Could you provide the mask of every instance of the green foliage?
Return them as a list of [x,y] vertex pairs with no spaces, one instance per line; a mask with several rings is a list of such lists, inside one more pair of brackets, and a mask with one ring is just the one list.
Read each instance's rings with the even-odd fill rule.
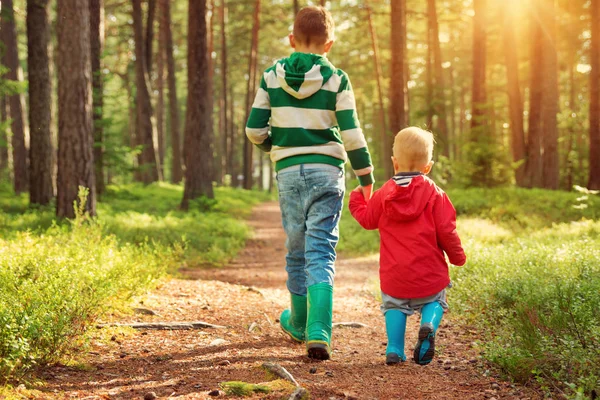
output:
[[[133,295],[146,289],[172,266],[180,265],[183,259],[192,265],[220,264],[234,256],[250,232],[239,218],[249,214],[253,205],[268,198],[266,194],[222,188],[216,189],[216,201],[208,211],[193,210],[187,214],[177,209],[182,197],[182,187],[159,183],[145,187],[141,185],[109,186],[105,200],[110,203],[98,203],[98,218],[90,218],[79,208],[75,220],[56,222],[52,206],[29,211],[26,196],[15,196],[8,185],[0,184],[0,292],[0,380],[17,378],[36,364],[57,361],[81,341],[82,335],[94,320],[111,307],[122,304]],[[86,192],[81,190],[79,204],[85,204]]]
[[[455,189],[447,191],[459,215],[458,228],[468,259],[464,267],[450,269],[453,282],[451,305],[469,324],[478,326],[483,335],[482,346],[485,356],[513,378],[522,382],[534,381],[547,388],[559,388],[572,398],[584,398],[600,386],[600,374],[597,367],[600,363],[600,238],[600,196],[589,191],[583,194],[553,191],[500,188],[496,189]],[[375,231],[364,231],[347,212],[342,217],[340,251],[357,254],[378,251],[379,239]]]

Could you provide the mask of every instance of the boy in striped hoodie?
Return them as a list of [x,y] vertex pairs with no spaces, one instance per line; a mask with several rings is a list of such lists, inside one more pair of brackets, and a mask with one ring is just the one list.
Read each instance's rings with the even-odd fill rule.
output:
[[287,236],[286,245],[288,252],[286,257],[287,287],[291,295],[291,307],[283,311],[280,318],[281,327],[295,341],[306,342],[308,357],[325,360],[330,358],[331,350],[332,303],[336,253],[335,249],[339,238],[339,224],[345,191],[343,166],[348,158],[366,196],[370,197],[373,181],[373,167],[365,138],[359,124],[352,87],[346,73],[332,65],[326,57],[334,42],[334,22],[329,12],[324,7],[305,7],[297,14],[289,43],[296,51],[288,58],[282,59],[264,72],[246,128],[247,138],[262,150],[269,153],[277,171],[278,190],[284,230]]

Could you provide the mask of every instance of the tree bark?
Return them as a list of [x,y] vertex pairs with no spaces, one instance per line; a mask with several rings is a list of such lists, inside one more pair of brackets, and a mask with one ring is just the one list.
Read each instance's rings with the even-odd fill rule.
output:
[[103,89],[102,64],[101,60],[104,47],[104,0],[90,0],[90,18],[91,40],[91,59],[93,83],[93,112],[94,134],[94,157],[95,169],[96,189],[98,196],[102,195],[105,190],[104,170],[103,155],[104,151],[103,142]]
[[152,62],[153,58],[153,48],[154,30],[154,26],[156,11],[156,0],[148,0],[148,12],[146,28],[145,41],[145,60],[146,68],[148,76],[151,76],[153,64]]
[[542,138],[543,154],[543,187],[547,189],[556,190],[559,188],[559,163],[558,140],[558,125],[557,116],[559,109],[558,68],[556,40],[556,27],[555,0],[545,0],[540,8],[542,16],[541,20],[544,28],[543,43],[544,55],[543,53],[544,69],[544,93],[542,103],[542,130],[543,134]]
[[385,143],[385,151],[383,151],[385,172],[387,177],[391,177],[394,173],[392,163],[390,159],[395,134],[407,126],[407,119],[405,90],[406,84],[405,79],[406,75],[405,73],[406,43],[405,39],[406,25],[406,0],[391,1],[391,35],[390,39],[391,47],[391,80],[393,84],[390,85],[390,109],[389,113],[391,134],[389,134]]
[[136,177],[144,183],[147,184],[158,180],[158,175],[157,160],[153,141],[152,110],[149,91],[148,89],[146,64],[144,53],[143,22],[141,4],[141,0],[133,0],[133,21],[135,41],[135,52],[136,58],[135,62],[136,84],[137,126],[137,144],[142,146],[141,152],[138,156],[138,164],[139,172]]
[[437,115],[437,129],[436,133],[442,148],[442,154],[447,157],[449,156],[449,145],[447,117],[445,94],[445,89],[444,74],[442,64],[441,48],[439,38],[439,29],[436,5],[436,0],[428,0],[428,16],[433,58],[435,82],[433,88],[433,103],[429,106],[433,107],[434,114]]
[[518,186],[525,186],[525,166],[524,162],[525,156],[525,138],[523,112],[523,102],[520,89],[518,69],[518,63],[517,44],[515,34],[513,20],[514,16],[508,9],[504,11],[504,47],[506,67],[510,116],[511,138],[511,146],[513,162],[522,162],[515,171],[515,178]]
[[[254,11],[252,37],[250,54],[249,55],[249,79],[247,85],[246,110],[246,114],[244,122],[248,120],[252,103],[252,99],[255,93],[257,61],[258,37],[260,26],[260,0],[256,0]],[[252,189],[253,181],[253,145],[247,138],[244,142],[244,189]]]
[[188,21],[189,25],[188,42],[188,80],[189,90],[187,106],[185,133],[185,183],[184,196],[181,205],[182,209],[188,210],[190,200],[201,197],[214,198],[212,183],[213,158],[212,153],[212,111],[209,106],[212,92],[209,92],[208,71],[209,63],[208,59],[207,40],[206,0],[189,0]]
[[170,5],[169,0],[160,0],[159,4],[161,12],[161,17],[160,22],[165,32],[167,72],[167,81],[169,96],[170,133],[172,153],[172,169],[171,182],[176,183],[181,182],[183,178],[182,159],[182,147],[179,110],[176,85],[175,69],[175,65],[173,53],[173,40],[171,26]]
[[294,11],[294,15],[297,15],[300,9],[298,0],[293,0]]
[[381,131],[381,153],[384,157],[382,166],[386,172],[386,177],[390,177],[394,174],[390,167],[391,147],[393,143],[393,135],[391,135],[387,128],[383,96],[382,82],[382,71],[379,56],[377,37],[372,19],[372,10],[368,1],[365,1],[368,17],[368,21],[371,40],[378,92],[379,112],[379,116]]
[[58,173],[57,186],[57,216],[71,218],[75,216],[73,205],[78,198],[79,187],[83,186],[89,189],[85,210],[94,216],[96,209],[96,201],[93,153],[92,88],[91,66],[89,1],[76,0],[58,0],[57,17],[60,22],[57,26],[59,69],[58,73],[59,119]]
[[48,46],[50,39],[50,28],[48,20],[48,0],[27,0],[28,69],[29,89],[30,152],[30,169],[29,174],[30,204],[48,205],[54,196],[54,191],[52,177],[53,168],[52,159],[53,151],[50,126],[51,122],[51,81],[49,71],[49,59]]
[[530,10],[531,38],[530,97],[529,101],[530,107],[529,114],[528,133],[526,153],[527,157],[525,166],[526,184],[527,187],[541,187],[543,167],[541,151],[542,145],[541,141],[542,117],[543,79],[543,68],[544,64],[543,59],[543,29],[539,22],[539,0],[535,0],[532,4]]
[[[13,164],[14,182],[14,189],[16,193],[21,193],[27,191],[28,187],[28,168],[27,151],[25,143],[25,132],[23,111],[20,94],[7,95],[7,103],[11,120]],[[7,79],[15,82],[19,82],[19,60],[16,31],[14,19],[13,0],[2,0],[1,16],[2,38],[5,45],[5,53],[4,57],[5,65],[9,70],[6,76]]]
[[156,55],[157,67],[156,88],[157,92],[156,109],[157,135],[158,142],[159,162],[163,177],[165,172],[164,168],[165,152],[166,143],[165,136],[165,112],[164,89],[165,61],[166,36],[164,30],[164,24],[159,24],[158,43],[158,50]]
[[590,11],[591,15],[592,42],[591,47],[591,63],[592,69],[590,75],[590,152],[589,173],[588,188],[595,190],[600,189],[600,0],[592,0]]
[[227,167],[229,163],[228,144],[228,135],[227,133],[229,124],[228,119],[228,93],[227,73],[228,69],[227,52],[226,25],[226,16],[227,12],[225,0],[221,0],[220,15],[221,39],[221,96],[220,119],[220,133],[221,154],[220,167],[222,173],[220,177],[222,183],[225,174],[227,173]]
[[[8,145],[6,131],[5,129],[0,129],[0,178],[3,171],[8,170],[8,163],[9,159],[8,152]],[[3,94],[0,97],[0,124],[5,123],[8,117],[7,112],[6,98]]]

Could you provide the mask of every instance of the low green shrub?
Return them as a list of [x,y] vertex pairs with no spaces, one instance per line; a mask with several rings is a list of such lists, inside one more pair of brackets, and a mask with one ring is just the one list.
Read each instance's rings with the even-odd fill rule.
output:
[[146,289],[169,269],[185,262],[191,265],[218,265],[233,257],[243,245],[249,231],[241,217],[247,216],[255,204],[270,198],[268,194],[232,189],[216,188],[216,201],[210,202],[210,208],[192,208],[188,213],[177,210],[182,196],[182,187],[161,183],[145,187],[136,184],[119,187],[109,186],[107,194],[98,205],[98,218],[90,219],[79,211],[75,220],[55,221],[53,206],[29,209],[26,196],[15,196],[7,185],[0,185],[0,381],[17,378],[37,364],[57,361],[78,344],[87,328],[104,312],[127,301],[131,296]]

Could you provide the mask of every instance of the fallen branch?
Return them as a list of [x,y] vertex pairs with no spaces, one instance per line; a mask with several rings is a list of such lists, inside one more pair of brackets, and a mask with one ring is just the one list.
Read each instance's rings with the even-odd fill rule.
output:
[[222,329],[227,328],[224,326],[216,325],[200,321],[196,321],[192,322],[166,322],[144,323],[123,323],[101,324],[95,326],[99,329],[109,327],[130,327],[136,329],[167,330],[181,330],[202,329],[206,328],[217,329]]
[[367,325],[362,323],[356,322],[338,322],[331,325],[334,327],[342,327],[359,328],[363,328],[367,327]]
[[299,387],[299,385],[293,376],[283,367],[277,364],[268,362],[262,364],[263,368],[281,378],[287,380],[291,382],[296,386]]

